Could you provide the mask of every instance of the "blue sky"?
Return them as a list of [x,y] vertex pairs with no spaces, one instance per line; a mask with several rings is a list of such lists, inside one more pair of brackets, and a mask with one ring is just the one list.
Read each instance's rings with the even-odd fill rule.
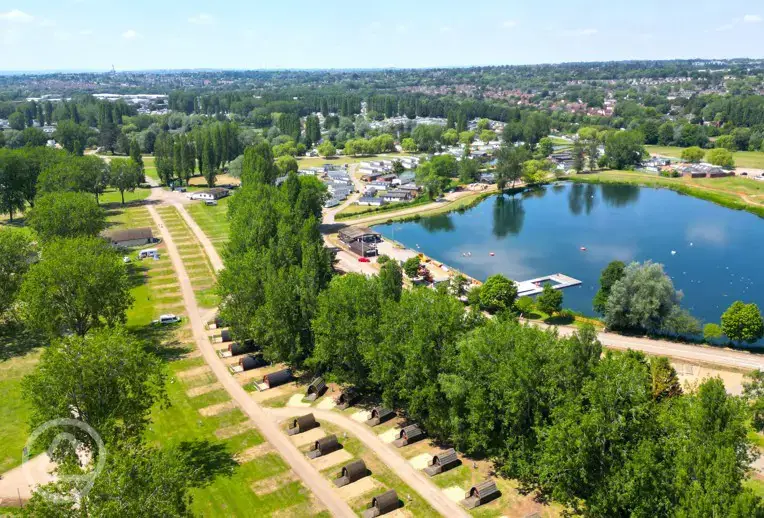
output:
[[760,0],[545,0],[485,0],[473,2],[417,0],[374,2],[335,0],[314,1],[280,0],[219,1],[175,0],[0,0],[0,70],[105,70],[114,65],[117,70],[197,68],[369,68],[515,64],[634,59],[764,57],[764,2]]

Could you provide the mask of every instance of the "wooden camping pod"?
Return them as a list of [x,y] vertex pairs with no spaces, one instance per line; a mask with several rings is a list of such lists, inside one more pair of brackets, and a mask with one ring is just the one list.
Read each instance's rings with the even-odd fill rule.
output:
[[432,460],[424,470],[429,476],[433,476],[442,473],[459,465],[460,461],[455,450],[452,448],[436,455],[434,455]]
[[500,496],[500,493],[493,479],[489,479],[474,486],[473,485],[466,494],[462,504],[469,509],[482,505]]
[[263,383],[269,388],[273,388],[282,385],[291,381],[292,377],[291,370],[289,369],[285,369],[278,371],[264,375],[263,379]]
[[318,422],[315,419],[314,415],[311,413],[295,418],[292,423],[292,426],[288,428],[288,435],[294,435],[298,434],[303,433],[319,426]]
[[398,509],[400,505],[400,501],[395,490],[390,490],[375,497],[372,500],[367,510],[361,515],[365,518],[374,518],[378,516],[383,515]]
[[261,355],[247,355],[239,359],[239,365],[241,366],[243,371],[253,370],[267,365],[267,363]]
[[247,339],[240,342],[233,342],[229,344],[228,349],[232,356],[236,356],[257,351],[258,349],[253,339]]
[[342,390],[342,391],[335,401],[336,405],[339,410],[343,410],[349,407],[355,402],[357,398],[357,394],[356,390],[352,387],[348,387]]
[[338,487],[342,487],[355,482],[368,475],[368,470],[363,460],[359,459],[344,466],[343,467],[338,478],[334,480],[334,484]]
[[417,424],[413,424],[405,427],[400,430],[398,437],[394,442],[395,447],[400,447],[408,445],[413,443],[423,438],[425,434],[421,428]]
[[340,444],[336,435],[333,434],[316,440],[311,450],[307,454],[308,457],[312,459],[325,455],[327,455],[342,448],[341,444]]
[[365,423],[368,425],[373,427],[378,425],[388,420],[394,416],[394,412],[392,410],[381,407],[374,407],[371,412],[371,418]]
[[322,377],[315,377],[307,389],[306,399],[310,401],[314,401],[323,394],[327,387]]

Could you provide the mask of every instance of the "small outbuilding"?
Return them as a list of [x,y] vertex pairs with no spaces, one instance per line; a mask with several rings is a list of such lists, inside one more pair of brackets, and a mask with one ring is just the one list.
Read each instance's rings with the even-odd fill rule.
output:
[[315,419],[314,415],[311,413],[296,418],[292,421],[292,425],[287,430],[288,435],[296,435],[310,430],[319,426],[318,422]]
[[260,355],[253,355],[249,354],[239,359],[239,365],[242,369],[242,371],[247,371],[252,370],[266,366],[267,364],[266,360]]
[[255,343],[253,339],[247,339],[240,342],[233,342],[229,344],[228,349],[232,356],[236,356],[249,353],[255,352],[259,349]]
[[465,498],[461,503],[468,509],[472,509],[498,498],[501,494],[492,478],[485,481],[474,486],[466,493]]
[[314,459],[329,454],[342,448],[342,446],[339,442],[336,435],[333,434],[317,440],[314,444],[312,449],[306,453],[309,459]]
[[402,428],[393,444],[397,447],[402,447],[413,443],[424,438],[425,434],[423,430],[416,424],[413,424]]
[[211,330],[217,329],[226,326],[226,324],[220,316],[218,315],[213,319],[207,322],[206,327]]
[[223,329],[218,336],[214,337],[214,339],[213,340],[219,343],[224,343],[233,341],[232,340],[232,336],[229,330],[225,329]]
[[308,401],[315,401],[319,397],[325,392],[327,388],[325,383],[322,377],[315,377],[312,381],[308,387],[306,393],[305,399]]
[[399,499],[395,490],[391,490],[376,496],[372,500],[368,508],[362,514],[362,518],[374,518],[391,512],[401,507],[401,502]]
[[290,369],[285,369],[268,374],[264,375],[263,379],[263,383],[268,389],[276,387],[287,383],[292,380],[292,374]]
[[371,412],[371,415],[370,419],[366,421],[366,425],[373,427],[378,425],[388,420],[394,416],[394,412],[389,409],[381,407],[374,407]]
[[357,400],[357,391],[352,387],[348,387],[342,390],[342,391],[335,401],[338,409],[343,410],[347,409],[350,406]]
[[126,248],[154,243],[153,233],[150,227],[142,227],[140,228],[136,228],[106,232],[102,234],[111,244],[114,247],[121,247]]
[[355,482],[367,476],[369,472],[363,460],[359,459],[348,464],[343,467],[340,473],[340,476],[333,481],[336,487],[342,487]]
[[426,474],[431,477],[449,470],[459,465],[462,462],[458,459],[456,451],[453,448],[432,457],[434,458],[428,464],[424,470]]

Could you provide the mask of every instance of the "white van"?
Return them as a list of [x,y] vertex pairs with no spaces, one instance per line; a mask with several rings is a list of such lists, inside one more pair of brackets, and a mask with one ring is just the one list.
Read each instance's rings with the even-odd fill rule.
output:
[[159,254],[157,249],[153,248],[152,249],[148,249],[142,250],[139,252],[139,259],[153,258],[155,259],[159,258]]
[[176,323],[181,321],[181,318],[173,314],[166,314],[160,316],[158,320],[153,321],[154,325],[155,324],[163,325]]

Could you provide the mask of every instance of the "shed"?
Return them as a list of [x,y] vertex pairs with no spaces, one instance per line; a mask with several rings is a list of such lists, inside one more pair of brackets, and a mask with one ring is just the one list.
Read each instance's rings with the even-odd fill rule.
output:
[[228,349],[232,356],[240,355],[257,351],[259,348],[252,339],[247,339],[240,342],[233,342],[229,344]]
[[212,330],[213,329],[221,328],[226,326],[226,324],[222,318],[223,317],[217,316],[214,319],[207,322],[207,328]]
[[341,471],[340,476],[333,481],[337,487],[342,487],[357,481],[367,476],[369,472],[363,460],[359,459],[344,466]]
[[103,233],[102,235],[110,242],[113,247],[129,247],[146,245],[154,242],[153,234],[150,227],[140,227],[142,228],[137,228],[121,230],[117,230]]
[[229,342],[233,339],[232,338],[230,331],[226,329],[223,329],[220,334],[219,339],[221,343]]
[[260,355],[248,355],[239,359],[239,364],[243,371],[251,370],[266,366],[267,364],[264,358]]
[[396,447],[400,447],[408,445],[413,443],[423,438],[425,435],[424,431],[416,424],[413,424],[402,428],[397,439],[393,443]]
[[399,508],[401,503],[395,490],[390,490],[375,497],[372,500],[368,508],[362,514],[362,518],[372,518],[389,513]]
[[263,377],[263,382],[267,388],[273,388],[289,382],[292,378],[292,374],[290,369],[285,369],[268,374]]
[[489,479],[470,488],[470,490],[466,493],[465,498],[461,503],[468,509],[474,508],[484,504],[500,496],[500,493],[493,479]]
[[352,405],[357,398],[357,393],[354,387],[346,387],[340,394],[335,401],[338,409],[343,410],[347,408]]
[[323,394],[326,390],[326,385],[322,377],[315,377],[307,388],[306,397],[305,399],[309,401],[314,401]]
[[427,475],[431,476],[431,477],[449,470],[459,465],[461,461],[458,459],[456,451],[453,448],[434,456],[432,460],[424,470]]
[[388,420],[394,416],[394,412],[392,410],[381,407],[374,407],[371,412],[371,416],[369,420],[365,421],[367,425],[373,427],[378,425]]
[[314,459],[329,454],[342,448],[342,446],[339,442],[336,435],[333,434],[317,440],[315,442],[312,449],[307,454],[308,458]]
[[296,435],[310,430],[319,426],[318,422],[315,419],[314,415],[311,413],[295,418],[292,422],[292,426],[289,427],[287,431],[288,435]]

